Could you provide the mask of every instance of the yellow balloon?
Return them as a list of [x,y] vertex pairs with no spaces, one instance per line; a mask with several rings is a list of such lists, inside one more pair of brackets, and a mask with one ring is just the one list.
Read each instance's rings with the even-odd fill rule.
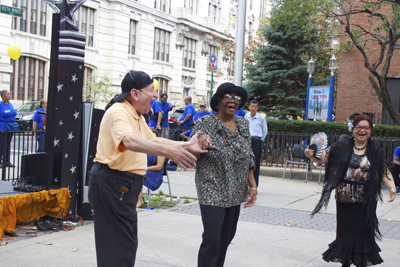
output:
[[153,81],[154,85],[154,89],[157,90],[159,86],[159,82],[155,79]]
[[16,60],[20,58],[21,54],[21,50],[19,46],[15,44],[13,44],[8,47],[7,52],[10,58],[14,60]]

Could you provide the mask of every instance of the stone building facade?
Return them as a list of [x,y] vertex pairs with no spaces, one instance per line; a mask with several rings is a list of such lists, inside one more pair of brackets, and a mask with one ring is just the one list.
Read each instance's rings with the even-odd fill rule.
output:
[[[229,70],[233,65],[232,60],[224,54],[220,47],[222,41],[227,41],[226,34],[231,34],[234,41],[236,33],[237,0],[112,0],[88,0],[75,13],[80,32],[86,32],[85,73],[84,90],[90,90],[87,81],[91,76],[96,83],[106,77],[111,79],[112,87],[109,89],[116,93],[120,91],[120,83],[127,70],[143,70],[159,81],[160,85],[159,94],[166,92],[169,96],[169,101],[180,107],[184,107],[183,98],[188,95],[192,96],[193,102],[197,104],[210,99],[211,74],[209,64],[211,53],[216,55],[216,66],[221,72],[219,76],[214,76],[214,89],[223,81],[232,81]],[[43,0],[3,0],[1,4],[21,8],[24,12],[22,18],[1,14],[0,29],[0,90],[10,90],[13,106],[19,106],[25,101],[47,98],[50,52],[52,10]],[[251,31],[257,29],[260,18],[264,17],[267,11],[267,0],[247,0],[246,30]],[[18,44],[22,51],[21,58],[15,61],[10,59],[7,54],[7,47],[11,44]]]

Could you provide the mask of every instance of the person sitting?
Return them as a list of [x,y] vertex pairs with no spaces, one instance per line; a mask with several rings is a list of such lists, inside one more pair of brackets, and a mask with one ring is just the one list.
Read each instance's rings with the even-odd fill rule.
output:
[[192,132],[193,128],[195,124],[194,120],[191,124],[191,129],[190,129],[186,131],[181,133],[180,136],[182,138],[185,140],[188,140]]
[[400,170],[400,160],[399,162],[400,154],[400,146],[396,148],[393,157],[393,162],[392,160],[393,165],[390,167],[390,171],[392,174],[396,187],[396,194],[400,194],[400,180],[399,176]]
[[[163,167],[165,159],[165,157],[163,156],[159,156],[147,154],[147,160],[148,168],[146,172],[146,174],[147,178],[143,185],[153,191],[157,190],[161,185],[163,181]],[[138,201],[136,207],[139,208],[139,207],[143,207],[144,202],[143,193],[143,187],[138,196]],[[152,131],[156,137],[159,137],[159,133],[158,133],[157,129],[151,128]]]

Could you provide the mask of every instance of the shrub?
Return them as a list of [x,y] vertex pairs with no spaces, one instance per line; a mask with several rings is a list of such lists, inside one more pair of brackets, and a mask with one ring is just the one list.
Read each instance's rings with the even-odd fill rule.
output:
[[[307,121],[297,120],[279,120],[267,119],[268,131],[273,132],[303,133],[313,134],[319,132],[324,132],[329,135],[333,134],[334,135],[348,134],[348,135],[352,134],[348,131],[347,123],[329,122]],[[400,137],[400,126],[396,126],[384,125],[378,124],[380,125],[375,125],[371,134],[372,137],[391,137],[396,138]]]

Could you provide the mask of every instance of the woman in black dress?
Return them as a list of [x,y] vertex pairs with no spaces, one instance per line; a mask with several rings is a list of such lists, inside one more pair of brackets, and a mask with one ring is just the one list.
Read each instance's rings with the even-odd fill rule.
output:
[[329,245],[329,249],[323,253],[323,259],[328,262],[339,262],[345,267],[353,264],[360,267],[375,265],[384,262],[378,253],[381,251],[374,238],[380,239],[379,223],[376,215],[377,199],[382,200],[381,193],[382,181],[390,193],[389,203],[396,198],[396,188],[391,174],[386,166],[382,148],[369,139],[373,126],[371,118],[364,114],[355,116],[351,126],[353,134],[353,138],[339,140],[326,150],[320,160],[314,157],[312,149],[306,149],[305,155],[315,162],[322,163],[329,162],[321,198],[312,214],[316,214],[323,206],[327,206],[332,190],[336,188],[337,226],[336,240]]

